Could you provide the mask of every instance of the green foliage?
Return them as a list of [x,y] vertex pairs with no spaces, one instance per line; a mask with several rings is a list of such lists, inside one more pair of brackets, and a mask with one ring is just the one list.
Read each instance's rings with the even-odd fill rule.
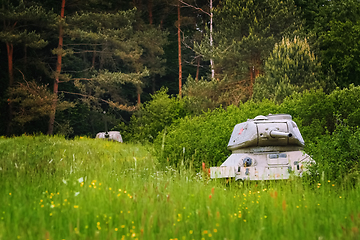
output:
[[344,22],[334,20],[329,23],[330,30],[320,36],[319,41],[322,49],[321,52],[325,68],[329,68],[332,67],[336,74],[338,87],[347,87],[350,83],[360,84],[360,80],[359,76],[360,72],[360,43],[359,45],[360,37],[360,17],[355,23],[348,20]]
[[330,94],[326,94],[320,90],[306,91],[300,94],[294,94],[290,97],[286,98],[280,106],[281,111],[292,115],[300,130],[306,142],[305,151],[311,155],[317,164],[312,169],[312,176],[313,180],[318,180],[325,174],[327,179],[337,180],[342,183],[344,179],[351,182],[358,177],[359,155],[359,150],[360,132],[358,128],[360,105],[359,99],[360,87],[351,86],[342,90],[337,89]]
[[48,30],[54,27],[56,18],[56,14],[51,11],[47,11],[41,6],[33,3],[28,7],[22,0],[17,4],[13,5],[10,1],[3,1],[2,7],[0,10],[0,19],[3,23],[3,27],[0,32],[0,41],[17,45],[21,45],[32,48],[42,48],[49,44],[47,40],[42,37],[45,35],[46,28]]
[[324,134],[328,131],[331,133],[335,130],[336,125],[338,121],[346,119],[349,126],[354,127],[358,126],[359,120],[360,103],[359,101],[360,87],[356,87],[352,85],[348,88],[334,90],[330,95],[321,90],[304,91],[303,93],[297,93],[285,99],[283,103],[280,106],[282,112],[291,114],[298,125],[305,140],[313,140],[317,137]]
[[[203,1],[198,2],[190,1],[183,2],[181,13],[183,76],[194,75],[196,68],[200,69],[198,78],[208,75],[210,69],[200,65],[211,59],[215,62],[215,80],[189,80],[184,89],[184,107],[193,114],[200,114],[204,111],[222,106],[235,105],[250,98],[254,91],[254,99],[260,101],[265,97],[280,102],[288,95],[313,87],[323,87],[325,92],[329,93],[327,78],[334,78],[340,88],[348,87],[350,83],[359,84],[359,26],[360,6],[358,0],[282,0],[226,0],[213,2],[213,45],[209,41],[209,2]],[[52,0],[38,1],[8,0],[3,2],[0,12],[0,40],[2,45],[0,67],[1,80],[0,95],[4,96],[10,82],[16,83],[19,79],[34,79],[38,86],[53,82],[56,59],[52,54],[62,53],[62,72],[60,77],[59,92],[63,92],[66,100],[75,102],[82,98],[91,112],[95,108],[99,113],[111,106],[113,115],[127,122],[139,98],[144,102],[149,92],[153,93],[162,86],[168,86],[170,94],[178,91],[178,60],[176,26],[177,13],[174,8],[176,1],[118,1],[82,0],[65,4],[65,18],[60,21],[60,3]],[[69,119],[56,120],[66,126],[69,121],[71,126],[62,128],[74,129],[74,134],[96,132],[97,127],[79,128],[69,115],[63,115]],[[317,120],[316,115],[309,128],[323,133],[323,123],[333,132],[335,124],[331,123],[335,117],[330,113],[328,120]],[[2,104],[2,132],[11,119],[8,102],[4,97]],[[356,109],[342,113],[349,117],[348,124],[353,126],[359,118]],[[59,24],[63,25],[64,39],[62,49],[54,49],[59,43]],[[275,44],[280,42],[283,37],[285,43],[276,45],[282,57],[271,54]],[[354,107],[356,98],[351,100],[341,95],[345,102],[337,101],[336,109],[349,100]],[[44,126],[44,117],[32,127]],[[37,116],[36,104],[30,108]],[[13,73],[7,71],[13,62]],[[254,87],[255,76],[264,74],[257,79]],[[14,79],[7,84],[7,76]],[[23,131],[29,132],[29,128],[25,127]],[[344,108],[351,109],[350,103]],[[303,125],[304,131],[311,133]],[[186,4],[195,5],[195,9]],[[296,45],[293,36],[297,36]],[[195,40],[197,46],[192,49]],[[19,105],[13,105],[17,111]],[[321,67],[322,73],[317,69]]]
[[360,175],[359,167],[360,159],[360,151],[359,147],[360,141],[360,128],[351,128],[344,122],[340,121],[334,132],[330,133],[329,132],[316,138],[316,143],[310,141],[306,148],[307,152],[315,159],[317,164],[311,169],[315,179],[319,179],[325,175],[327,179],[337,180],[338,182],[346,185],[349,183],[354,184]]
[[225,79],[217,80],[216,79],[208,80],[202,78],[198,80],[194,79],[190,76],[189,76],[186,83],[183,88],[184,101],[186,102],[187,109],[194,115],[200,114],[205,111],[209,110],[213,110],[221,106],[237,105],[241,102],[246,101],[247,98],[243,94],[243,89],[236,84],[231,84],[226,77]]
[[58,101],[58,111],[62,111],[68,108],[74,107],[74,104],[66,101],[62,101],[59,97],[55,95],[48,90],[48,86],[40,85],[33,81],[23,83],[19,82],[8,90],[9,99],[8,100],[13,106],[14,116],[13,121],[23,126],[25,124],[38,119],[45,116],[49,116],[52,108],[53,101]]
[[349,86],[352,82],[356,85],[360,85],[359,70],[359,36],[360,6],[358,0],[353,0],[343,1],[339,0],[325,1],[302,0],[301,2],[303,15],[308,20],[306,23],[308,31],[308,35],[315,48],[317,56],[320,57],[324,74],[327,75],[330,70],[335,72],[335,79],[337,86],[342,88]]
[[[142,89],[145,85],[146,80],[158,74],[164,74],[163,61],[161,57],[164,53],[163,47],[166,43],[166,32],[150,26],[147,26],[136,21],[136,9],[120,11],[114,13],[104,12],[86,12],[76,13],[68,18],[65,30],[66,36],[69,37],[71,42],[77,42],[81,47],[71,44],[67,45],[68,51],[72,52],[74,56],[68,56],[69,59],[73,61],[76,66],[84,66],[81,74],[76,74],[75,85],[84,97],[83,101],[91,106],[97,105],[99,109],[104,102],[110,106],[119,110],[129,111],[133,111],[135,107],[130,102],[126,95],[127,88],[130,85],[137,90],[138,97],[142,93]],[[64,72],[69,71],[65,68]],[[86,60],[84,64],[84,56]]]
[[301,39],[295,36],[293,40],[284,37],[280,43],[276,44],[272,52],[266,61],[264,69],[265,73],[264,75],[256,78],[253,91],[253,98],[258,101],[267,98],[279,103],[282,102],[285,97],[297,92],[301,92],[307,89],[325,87],[322,83],[321,65],[312,52],[306,38]]
[[347,123],[350,127],[354,127],[359,126],[360,120],[360,102],[359,98],[360,94],[360,88],[359,86],[355,87],[352,83],[348,88],[345,88],[341,90],[339,88],[333,91],[330,95],[331,98],[334,104],[334,109],[336,109],[336,116],[340,119],[347,119]]
[[330,131],[334,131],[334,117],[335,109],[332,101],[330,96],[325,93],[321,90],[312,90],[310,91],[305,91],[302,93],[296,93],[285,99],[283,103],[280,106],[281,110],[286,113],[291,114],[294,120],[297,124],[306,142],[308,140],[314,139],[318,136],[325,134],[326,130]]
[[275,0],[265,1],[258,0],[234,1],[226,0],[228,1],[222,1],[214,11],[214,21],[215,25],[214,36],[214,49],[204,53],[208,52],[212,55],[206,57],[208,60],[212,56],[215,62],[215,72],[222,78],[226,75],[230,80],[241,81],[247,80],[249,85],[249,75],[251,69],[258,70],[262,68],[262,62],[268,55],[276,42],[279,42],[283,36],[290,36],[297,33],[301,22],[296,13],[294,2],[291,0],[279,1]]
[[229,106],[226,110],[219,108],[213,111],[209,111],[201,115],[193,117],[185,117],[174,124],[157,136],[155,143],[158,157],[160,162],[165,164],[178,165],[182,162],[188,165],[192,165],[196,167],[200,167],[202,162],[206,162],[214,166],[222,163],[230,153],[227,149],[227,145],[234,126],[238,123],[245,121],[258,115],[265,115],[271,113],[279,113],[279,107],[270,101],[265,101],[259,104],[251,101],[242,104],[238,107],[234,106]]
[[[221,164],[231,152],[227,150],[227,145],[234,126],[258,115],[285,113],[291,114],[298,126],[306,143],[306,150],[313,154],[315,162],[322,152],[327,157],[320,157],[317,165],[318,171],[333,169],[341,172],[343,178],[348,173],[359,163],[357,146],[359,133],[358,127],[360,103],[359,99],[360,87],[352,86],[348,89],[338,89],[329,95],[320,89],[294,94],[284,100],[281,105],[265,99],[260,102],[249,101],[238,106],[229,106],[226,110],[221,108],[193,117],[186,117],[173,124],[156,137],[155,143],[158,159],[163,164],[178,165],[182,164],[199,167],[203,161],[213,166]],[[348,158],[351,163],[344,165],[341,169],[332,166],[342,158]],[[329,171],[329,178],[334,179],[339,176]],[[346,122],[346,127],[339,126],[339,122]]]
[[220,105],[218,101],[220,93],[217,91],[220,84],[217,80],[213,79],[209,81],[203,78],[196,80],[189,76],[187,79],[186,83],[183,87],[183,91],[184,99],[187,104],[187,108],[195,115],[199,114],[207,110],[212,110],[216,108]]
[[135,112],[131,118],[129,125],[127,126],[123,123],[114,128],[116,130],[120,130],[125,141],[144,142],[153,142],[158,135],[165,127],[170,125],[175,122],[179,119],[187,115],[187,112],[185,108],[184,102],[175,97],[170,97],[167,93],[167,89],[163,88],[157,92],[153,95],[151,95],[152,99],[144,104],[137,112]]
[[325,5],[329,4],[329,0],[294,0],[295,6],[296,4],[298,11],[299,9],[299,15],[301,15],[301,19],[303,19],[303,27],[306,33],[310,32],[314,29],[314,25],[318,24],[317,22],[320,10],[324,8]]
[[129,106],[127,100],[123,96],[124,92],[123,90],[123,86],[128,83],[137,84],[141,84],[141,78],[148,76],[149,72],[146,68],[141,72],[133,73],[111,72],[106,70],[102,71],[94,71],[94,75],[89,79],[84,81],[85,80],[78,79],[73,82],[74,86],[80,91],[83,98],[81,99],[83,103],[87,104],[91,108],[96,108],[101,112],[101,105],[104,103],[108,104],[111,107],[120,110],[131,111],[135,110],[135,106]]

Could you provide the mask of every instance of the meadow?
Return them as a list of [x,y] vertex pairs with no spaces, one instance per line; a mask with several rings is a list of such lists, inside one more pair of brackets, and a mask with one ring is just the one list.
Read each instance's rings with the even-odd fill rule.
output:
[[219,180],[210,180],[202,169],[180,167],[174,168],[168,165],[159,164],[153,154],[153,146],[119,143],[83,137],[67,140],[59,136],[24,136],[9,138],[0,138],[0,239],[49,239],[53,240],[70,239],[234,239],[314,239],[318,240],[337,239],[360,239],[360,191],[358,184],[352,185],[334,183],[324,177],[318,182],[295,178],[291,180],[243,183],[235,182],[225,183]]

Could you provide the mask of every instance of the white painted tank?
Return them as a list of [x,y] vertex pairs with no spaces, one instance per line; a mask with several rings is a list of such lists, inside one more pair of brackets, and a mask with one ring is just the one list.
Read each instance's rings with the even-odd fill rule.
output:
[[116,141],[122,143],[123,143],[122,137],[119,131],[108,131],[110,132],[105,133],[107,132],[101,132],[97,133],[96,138],[100,138],[105,139]]
[[315,163],[304,151],[303,153],[304,141],[296,124],[292,119],[291,115],[287,114],[281,114],[264,116],[261,115],[235,126],[228,144],[228,149],[233,152],[220,167],[210,167],[210,178],[235,178],[235,180],[261,180],[288,179],[291,173],[300,177],[305,170],[308,164]]

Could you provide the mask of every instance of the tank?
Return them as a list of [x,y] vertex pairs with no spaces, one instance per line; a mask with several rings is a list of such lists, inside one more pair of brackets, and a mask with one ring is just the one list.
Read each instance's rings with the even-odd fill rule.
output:
[[101,132],[97,133],[96,138],[106,139],[109,140],[116,141],[122,143],[123,143],[122,137],[119,131],[110,131],[108,132]]
[[106,139],[110,141],[116,141],[122,143],[123,143],[123,140],[121,135],[119,131],[108,131],[106,115],[106,111],[103,112],[104,116],[105,132],[101,132],[97,133],[95,138]]
[[266,116],[261,115],[242,123],[235,125],[227,147],[233,153],[218,167],[210,167],[210,178],[235,178],[235,180],[271,180],[288,179],[292,175],[301,176],[303,172],[307,170],[307,165],[315,163],[303,150],[305,144],[300,132],[296,124],[292,119],[291,115],[287,114],[270,114]]

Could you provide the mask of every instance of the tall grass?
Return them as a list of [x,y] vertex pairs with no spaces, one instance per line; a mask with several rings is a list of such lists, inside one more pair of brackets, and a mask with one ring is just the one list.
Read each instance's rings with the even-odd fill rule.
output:
[[183,168],[159,167],[156,161],[151,155],[151,148],[138,145],[126,144],[83,138],[72,140],[66,140],[61,137],[31,136],[24,136],[16,138],[0,138],[0,239],[241,239],[359,239],[360,222],[359,187],[339,186],[325,179],[312,185],[298,178],[286,181],[246,183],[232,183],[226,184],[222,181],[208,179],[207,175],[200,170]]

